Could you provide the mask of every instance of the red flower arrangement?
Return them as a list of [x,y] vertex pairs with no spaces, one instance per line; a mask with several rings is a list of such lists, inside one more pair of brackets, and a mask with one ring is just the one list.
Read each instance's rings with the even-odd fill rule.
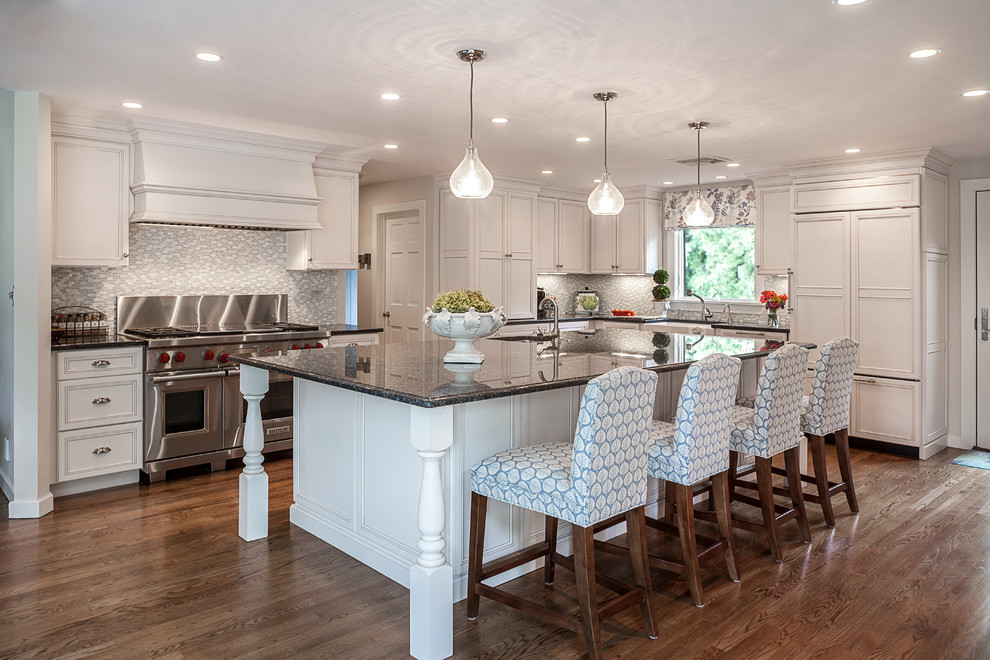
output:
[[778,294],[774,291],[770,290],[761,291],[760,303],[763,304],[766,309],[772,312],[775,312],[784,306],[789,297],[785,294]]

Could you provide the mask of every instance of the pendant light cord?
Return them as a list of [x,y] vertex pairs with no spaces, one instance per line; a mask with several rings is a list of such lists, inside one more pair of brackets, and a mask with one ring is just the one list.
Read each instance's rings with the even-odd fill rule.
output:
[[701,192],[700,185],[700,139],[701,127],[695,128],[697,135],[697,179],[698,191],[699,197]]
[[473,86],[474,80],[473,67],[474,61],[472,58],[469,64],[470,64],[470,81],[469,104],[469,146],[473,148]]
[[604,137],[603,141],[604,147],[604,170],[606,173],[608,172],[607,167],[607,107],[608,99],[607,96],[604,105]]

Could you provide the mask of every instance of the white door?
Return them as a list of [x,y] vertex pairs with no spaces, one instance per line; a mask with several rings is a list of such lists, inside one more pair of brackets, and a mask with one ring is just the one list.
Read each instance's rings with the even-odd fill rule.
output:
[[424,254],[424,222],[419,210],[396,212],[382,216],[384,225],[385,309],[383,316],[386,343],[424,341],[424,327],[421,320],[426,306],[426,278]]
[[977,395],[976,420],[977,446],[990,450],[990,190],[983,190],[976,193],[977,279],[976,339],[977,349],[976,391]]

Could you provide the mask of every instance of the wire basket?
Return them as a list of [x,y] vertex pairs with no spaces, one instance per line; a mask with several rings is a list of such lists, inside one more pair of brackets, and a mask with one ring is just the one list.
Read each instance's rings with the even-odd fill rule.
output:
[[108,335],[108,325],[107,316],[104,312],[90,307],[80,306],[63,306],[51,310],[51,329],[52,341],[67,338],[78,338],[104,336]]

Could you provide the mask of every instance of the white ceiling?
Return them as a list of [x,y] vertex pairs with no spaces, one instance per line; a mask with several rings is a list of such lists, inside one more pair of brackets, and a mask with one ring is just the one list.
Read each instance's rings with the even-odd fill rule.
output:
[[[50,94],[55,113],[114,119],[136,116],[180,120],[324,141],[371,159],[365,168],[363,183],[449,172],[461,160],[467,137],[469,67],[454,55],[461,48],[487,49],[489,58],[475,66],[475,145],[493,173],[539,179],[557,187],[591,191],[602,163],[602,105],[591,97],[595,91],[616,90],[620,97],[609,105],[609,167],[617,186],[693,183],[695,168],[671,162],[694,155],[695,136],[686,123],[704,119],[713,125],[702,136],[702,152],[738,160],[743,167],[703,166],[704,182],[724,173],[734,179],[796,161],[842,156],[845,147],[861,147],[864,154],[932,146],[957,159],[990,156],[990,97],[962,98],[963,90],[990,87],[990,0],[874,0],[844,8],[825,0],[167,0],[0,0],[0,87]],[[908,52],[931,45],[944,51],[928,60],[909,60]],[[225,61],[211,66],[192,57],[201,49],[221,53]],[[140,100],[146,108],[130,112],[119,105],[124,100]],[[378,99],[385,90],[403,95],[396,103]],[[494,115],[510,118],[504,126],[489,123]],[[575,143],[577,135],[591,136],[591,143]],[[384,150],[384,143],[399,143],[399,150]]]

